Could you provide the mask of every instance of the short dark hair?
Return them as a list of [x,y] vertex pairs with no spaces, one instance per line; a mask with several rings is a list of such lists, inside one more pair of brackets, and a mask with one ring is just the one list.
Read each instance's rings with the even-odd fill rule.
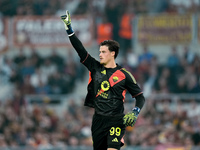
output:
[[115,58],[118,56],[120,46],[118,42],[114,40],[106,40],[102,42],[101,41],[100,46],[107,46],[110,52],[111,50],[111,52],[114,51],[115,53],[114,59]]

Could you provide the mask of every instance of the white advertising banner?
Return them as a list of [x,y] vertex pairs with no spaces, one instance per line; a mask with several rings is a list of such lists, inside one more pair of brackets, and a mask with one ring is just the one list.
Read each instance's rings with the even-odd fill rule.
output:
[[[59,17],[47,17],[41,16],[43,17],[33,16],[30,17],[28,16],[24,17],[15,17],[13,23],[13,42],[15,46],[20,46],[24,45],[33,46],[65,46],[69,45],[69,41],[68,36],[65,30],[63,22],[61,21]],[[90,45],[92,42],[93,37],[92,28],[92,19],[86,16],[81,16],[79,17],[73,17],[72,26],[77,35],[84,45]]]

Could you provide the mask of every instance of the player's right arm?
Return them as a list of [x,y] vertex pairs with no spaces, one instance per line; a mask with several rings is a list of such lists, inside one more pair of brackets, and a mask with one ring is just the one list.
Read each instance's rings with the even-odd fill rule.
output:
[[82,42],[78,39],[73,30],[71,26],[71,20],[70,15],[68,11],[66,11],[66,15],[62,15],[61,18],[61,19],[64,23],[66,31],[69,37],[71,43],[74,48],[78,54],[80,58],[82,63],[90,70],[92,70],[94,63],[95,65],[97,61],[92,57],[90,56],[82,44]]
[[130,72],[129,72],[124,69],[123,70],[126,75],[126,79],[125,84],[126,84],[126,88],[132,96],[133,97],[136,99],[136,103],[134,109],[133,107],[132,111],[127,113],[124,117],[124,122],[125,126],[134,126],[134,124],[135,124],[141,109],[142,109],[143,106],[145,102],[145,96],[144,98],[143,93],[137,83],[135,79]]

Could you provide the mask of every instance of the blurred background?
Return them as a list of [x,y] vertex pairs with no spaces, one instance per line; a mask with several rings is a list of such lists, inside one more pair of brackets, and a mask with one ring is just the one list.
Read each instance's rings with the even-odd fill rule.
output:
[[[83,106],[88,78],[88,72],[80,62],[79,58],[70,43],[60,18],[68,9],[71,14],[73,29],[91,55],[98,59],[99,47],[100,42],[107,39],[114,39],[120,43],[120,55],[117,59],[117,63],[124,67],[134,75],[146,98],[146,102],[134,127],[127,127],[126,132],[124,150],[194,150],[200,150],[200,0],[102,0],[0,0],[0,7],[0,150],[7,150],[32,150],[87,150],[92,149],[92,143],[90,129],[94,110]],[[125,102],[125,113],[133,108],[135,101],[127,92]]]

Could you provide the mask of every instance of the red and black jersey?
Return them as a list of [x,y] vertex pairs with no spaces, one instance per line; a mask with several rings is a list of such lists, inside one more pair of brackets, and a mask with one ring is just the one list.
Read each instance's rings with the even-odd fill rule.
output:
[[88,89],[88,93],[85,100],[85,106],[94,107],[96,113],[102,115],[106,116],[110,116],[123,115],[124,109],[124,100],[127,89],[129,93],[134,97],[141,94],[142,92],[140,88],[137,84],[133,76],[125,69],[118,65],[117,66],[116,68],[106,68],[102,65],[101,65],[99,61],[95,60],[92,56],[89,55],[75,35],[74,35],[70,37],[70,40],[72,44],[78,53],[81,59],[81,61],[87,68],[90,72],[90,76],[87,91]]
[[111,116],[122,115],[124,111],[124,102],[126,91],[128,90],[130,94],[134,97],[142,93],[141,89],[140,88],[137,84],[134,78],[126,69],[119,66],[118,64],[116,68],[106,68],[97,61],[92,57],[88,55],[87,59],[82,63],[87,67],[90,72],[90,76],[88,86],[88,95],[86,98],[85,105],[87,106],[91,106],[95,108],[95,112],[98,114]]

